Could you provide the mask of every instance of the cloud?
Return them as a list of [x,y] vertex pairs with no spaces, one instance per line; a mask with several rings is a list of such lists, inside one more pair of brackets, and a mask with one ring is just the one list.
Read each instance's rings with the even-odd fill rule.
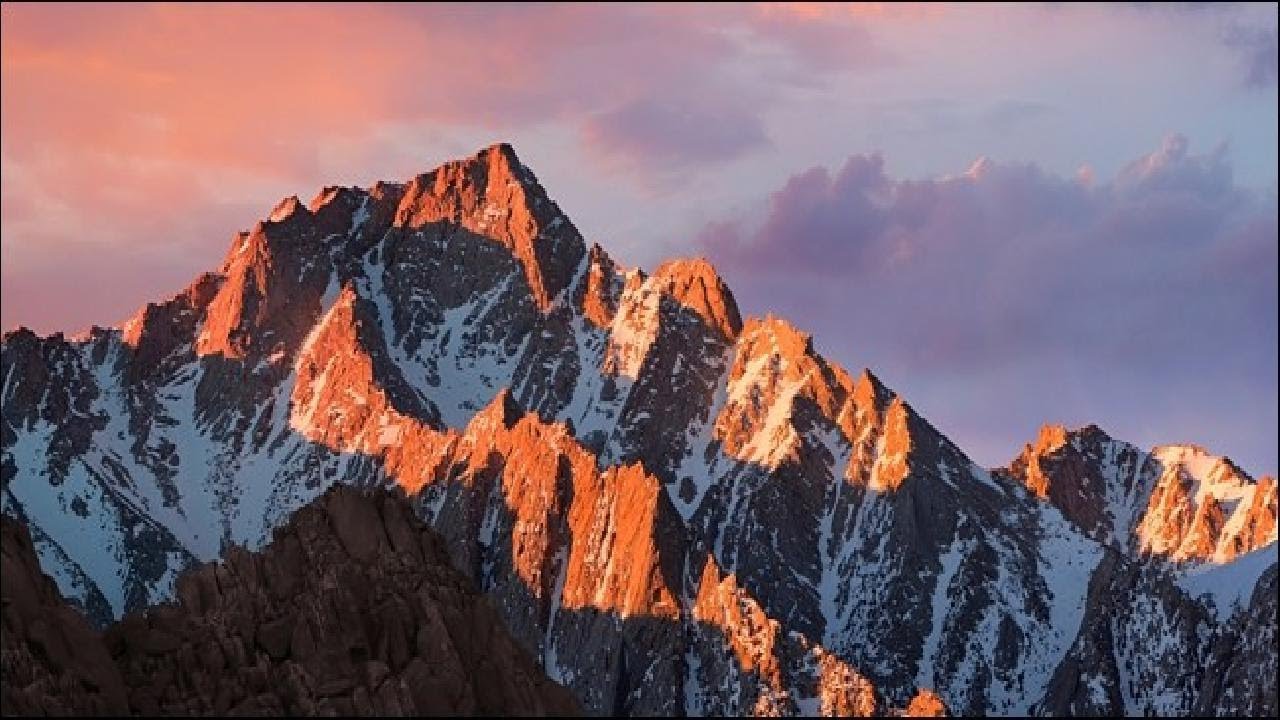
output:
[[1277,38],[1277,28],[1237,25],[1230,25],[1225,32],[1224,37],[1225,44],[1239,53],[1245,86],[1253,88],[1267,88],[1275,86],[1277,79],[1277,56],[1279,52]]
[[[4,6],[0,34],[0,160],[4,164],[3,325],[24,322],[47,328],[84,324],[56,291],[60,277],[41,283],[28,279],[51,270],[45,257],[95,257],[89,268],[105,267],[107,254],[147,258],[119,266],[117,301],[94,303],[94,322],[113,322],[172,287],[156,288],[172,275],[153,266],[166,256],[214,259],[223,249],[217,239],[247,226],[280,195],[348,178],[388,167],[406,173],[421,171],[432,161],[545,125],[564,127],[598,170],[650,187],[682,183],[692,174],[770,146],[762,111],[786,88],[862,62],[872,44],[863,37],[851,51],[838,42],[857,27],[793,21],[751,7],[371,5],[299,6],[209,6],[131,5],[104,10],[91,5]],[[786,71],[766,80],[758,69],[768,66]]]
[[[698,244],[723,270],[748,309],[782,308],[834,347],[836,355],[880,368],[910,388],[924,388],[922,402],[964,435],[966,413],[940,399],[955,389],[933,388],[934,377],[987,386],[986,401],[1012,416],[1051,420],[1060,411],[1088,420],[1136,430],[1143,413],[1187,414],[1197,406],[1209,417],[1235,417],[1200,439],[1224,449],[1243,447],[1274,464],[1277,316],[1276,206],[1274,197],[1259,196],[1236,185],[1224,146],[1196,155],[1182,136],[1172,135],[1156,150],[1129,163],[1110,182],[1053,175],[1032,164],[995,163],[983,157],[961,175],[915,182],[892,178],[879,155],[853,155],[835,172],[817,166],[793,175],[768,199],[766,216],[752,223],[731,219],[708,223]],[[999,417],[981,427],[1001,427]]]
[[[92,5],[4,6],[0,48],[0,160],[4,165],[3,323],[25,322],[52,329],[76,317],[53,292],[59,282],[28,282],[26,277],[49,271],[48,256],[147,255],[149,261],[121,266],[119,301],[95,304],[97,323],[119,321],[137,304],[168,290],[155,287],[165,272],[139,273],[163,254],[202,245],[186,258],[220,256],[220,239],[247,225],[279,196],[371,171],[373,162],[408,173],[422,170],[431,162],[546,123],[569,128],[581,150],[611,171],[642,182],[679,180],[697,166],[725,162],[768,145],[764,123],[757,109],[777,86],[734,75],[733,64],[750,49],[726,27],[768,38],[770,28],[751,29],[756,14],[748,8],[554,6],[206,6],[132,5],[103,10]],[[464,128],[465,143],[448,139],[449,127]],[[784,54],[798,50],[781,39]],[[213,236],[194,237],[214,225]]]
[[572,6],[519,7],[417,6],[191,6],[139,5],[108,13],[83,8],[6,7],[4,29],[5,132],[25,140],[8,148],[18,160],[40,151],[40,140],[78,141],[83,146],[111,147],[120,154],[228,164],[278,173],[313,171],[316,139],[350,134],[384,122],[434,121],[504,129],[522,123],[567,121],[580,129],[589,148],[612,124],[620,135],[634,134],[638,119],[678,125],[669,148],[652,132],[640,145],[646,152],[659,146],[658,163],[690,147],[691,123],[680,125],[682,115],[709,122],[732,117],[738,134],[716,146],[720,154],[747,151],[764,133],[746,105],[772,96],[785,79],[764,83],[741,62],[763,46],[773,45],[779,54],[770,60],[811,76],[860,62],[861,54],[840,49],[855,27],[771,22],[750,9]]
[[737,103],[711,103],[702,98],[678,99],[667,94],[631,101],[613,109],[590,116],[584,124],[584,139],[592,154],[610,165],[631,168],[638,163],[647,166],[649,172],[668,179],[680,171],[733,160],[748,152],[768,146],[769,142],[761,117],[753,108]]

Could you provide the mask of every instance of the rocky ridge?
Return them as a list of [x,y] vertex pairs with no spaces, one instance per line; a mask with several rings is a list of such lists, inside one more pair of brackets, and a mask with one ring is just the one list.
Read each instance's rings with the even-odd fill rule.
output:
[[1267,475],[1256,481],[1228,459],[1215,456],[1195,445],[1165,445],[1146,451],[1113,438],[1094,425],[1075,430],[1045,425],[1035,443],[1028,445],[1003,473],[1062,510],[1063,514],[1097,539],[1133,556],[1160,560],[1184,567],[1208,563],[1223,564],[1276,542],[1276,478]]

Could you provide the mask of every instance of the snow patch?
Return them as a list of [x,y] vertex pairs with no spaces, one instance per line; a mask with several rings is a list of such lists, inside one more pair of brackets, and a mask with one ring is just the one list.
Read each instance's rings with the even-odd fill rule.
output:
[[1175,582],[1192,597],[1207,601],[1209,607],[1215,611],[1218,617],[1224,619],[1237,609],[1247,607],[1260,577],[1270,568],[1277,564],[1277,546],[1273,544],[1243,555],[1230,562],[1222,564],[1205,564],[1183,572],[1175,578]]

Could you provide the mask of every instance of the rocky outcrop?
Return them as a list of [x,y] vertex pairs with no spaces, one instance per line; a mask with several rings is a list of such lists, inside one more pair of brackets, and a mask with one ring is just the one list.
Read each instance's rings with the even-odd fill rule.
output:
[[690,657],[691,680],[696,680],[695,701],[690,708],[708,716],[811,716],[866,717],[882,715],[882,700],[871,682],[837,655],[806,639],[803,634],[786,632],[779,621],[768,616],[757,601],[739,585],[733,575],[724,576],[710,555],[704,567],[692,613],[697,622]]
[[178,579],[178,602],[130,615],[100,636],[58,597],[51,581],[40,573],[30,542],[20,524],[4,519],[4,714],[279,715],[571,715],[579,711],[571,694],[548,679],[502,628],[501,618],[451,565],[441,540],[417,519],[405,499],[382,491],[370,495],[337,487],[296,513],[260,554],[232,547],[223,561],[193,569]]
[[662,264],[654,271],[653,281],[663,295],[696,314],[702,322],[724,338],[730,340],[734,339],[742,329],[742,321],[734,296],[710,263],[703,258],[673,260]]
[[126,689],[120,673],[98,635],[78,612],[64,602],[52,580],[41,572],[30,536],[24,525],[4,517],[0,522],[0,636],[0,706],[4,715],[115,715],[128,713]]

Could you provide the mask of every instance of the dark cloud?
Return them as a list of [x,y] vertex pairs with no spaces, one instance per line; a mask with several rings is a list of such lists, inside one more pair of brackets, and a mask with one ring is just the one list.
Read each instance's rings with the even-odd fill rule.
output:
[[[1193,155],[1183,137],[1174,135],[1155,151],[1129,164],[1108,184],[1094,184],[1045,172],[1033,164],[997,164],[981,158],[963,174],[937,180],[905,181],[890,178],[880,155],[850,157],[835,174],[819,166],[794,175],[770,197],[762,221],[710,223],[702,232],[699,245],[722,267],[748,311],[787,311],[844,360],[877,367],[911,397],[938,413],[944,428],[963,436],[1003,427],[1000,420],[968,421],[974,413],[996,415],[1019,425],[1003,435],[1011,452],[1027,417],[1100,422],[1139,441],[1152,412],[1184,417],[1198,408],[1204,420],[1197,436],[1155,438],[1164,441],[1199,440],[1226,452],[1241,450],[1275,470],[1277,302],[1276,204],[1236,186],[1224,148]],[[956,383],[975,384],[990,408],[961,408],[952,403]]]

